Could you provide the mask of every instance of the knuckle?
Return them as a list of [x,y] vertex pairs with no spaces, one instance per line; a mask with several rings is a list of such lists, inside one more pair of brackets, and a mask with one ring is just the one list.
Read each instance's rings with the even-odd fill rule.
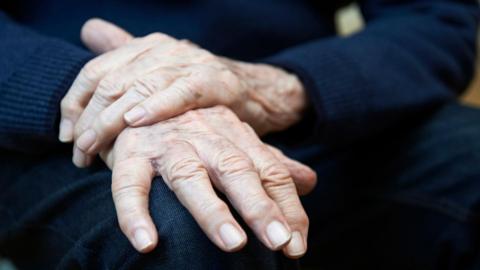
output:
[[162,39],[164,35],[163,34],[158,32],[153,32],[155,33],[152,33],[146,36],[145,38],[147,39],[158,40]]
[[282,213],[283,212],[289,224],[292,228],[293,229],[298,229],[302,230],[308,228],[310,223],[309,219],[307,215],[303,209],[299,209],[295,207],[288,207],[287,209],[283,209]]
[[271,162],[264,166],[259,169],[259,171],[261,178],[265,185],[271,185],[282,186],[288,184],[292,181],[291,178],[290,174],[287,168],[286,168],[281,164],[277,162]]
[[219,200],[206,200],[208,201],[203,201],[198,203],[198,209],[201,211],[204,221],[207,222],[211,221],[212,217],[215,217],[229,211],[229,209],[227,205]]
[[110,115],[104,112],[101,112],[96,121],[97,122],[96,125],[101,131],[106,132],[113,131],[115,128],[117,123],[116,122],[114,118]]
[[190,50],[192,49],[192,45],[190,43],[183,40],[182,40],[178,42],[177,42],[174,48],[173,49],[172,54],[177,55]]
[[216,165],[215,169],[216,173],[220,176],[225,176],[229,177],[236,176],[243,174],[247,172],[253,172],[253,165],[251,161],[245,157],[235,152],[230,149],[224,147],[220,150],[214,154],[214,161]]
[[79,74],[81,74],[82,78],[88,82],[96,80],[96,78],[100,77],[102,73],[100,69],[100,65],[99,60],[100,59],[96,58],[92,60],[91,60],[84,65]]
[[156,42],[165,41],[170,41],[175,39],[166,34],[158,32],[154,32],[156,33],[152,33],[146,36],[145,35],[145,40],[158,41]]
[[255,222],[257,220],[264,218],[267,214],[272,212],[275,208],[273,201],[270,201],[265,199],[249,198],[244,201],[244,204],[241,211],[242,211],[242,215],[246,222],[249,223]]
[[156,91],[157,83],[154,81],[150,79],[146,78],[138,78],[132,83],[133,88],[132,90],[136,93],[145,98],[150,97]]
[[61,100],[60,106],[62,111],[66,110],[74,106],[73,105],[72,99],[68,98],[68,93],[67,96]]
[[203,167],[197,160],[192,157],[186,157],[172,163],[167,174],[172,190],[177,191],[181,189],[184,185],[196,180],[200,177],[206,175],[206,171]]
[[173,163],[171,167],[171,172],[180,174],[187,178],[196,174],[201,167],[202,167],[198,161],[194,158],[190,156],[187,156]]
[[73,99],[67,97],[63,99],[62,100],[60,106],[63,117],[64,116],[70,115],[69,116],[75,115],[80,113],[80,110],[79,106]]
[[74,136],[75,140],[79,138],[83,133],[84,132],[89,128],[91,123],[85,120],[85,118],[80,117],[80,119],[75,123],[74,130]]
[[297,218],[297,221],[299,225],[303,227],[308,228],[310,223],[308,216],[302,211],[303,212],[300,217]]
[[308,217],[304,211],[298,211],[298,209],[294,209],[291,211],[286,213],[286,217],[291,225],[301,228],[308,228],[310,222]]
[[109,104],[113,103],[115,100],[113,97],[109,97],[106,93],[105,95],[105,91],[99,91],[99,89],[97,89],[97,90],[93,95],[90,102],[89,101],[89,106],[96,106],[96,107],[100,105],[101,106],[106,106]]
[[219,105],[212,107],[216,110],[221,113],[225,113],[227,114],[231,113],[230,109],[224,105]]
[[124,87],[123,83],[121,83],[119,79],[113,78],[113,76],[109,76],[109,77],[104,78],[99,84],[97,89],[95,93],[95,97],[96,96],[104,101],[112,102],[118,99],[124,92]]
[[[126,198],[138,197],[136,198],[148,196],[148,188],[145,186],[138,183],[131,183],[127,184],[115,182],[112,182],[112,195],[115,201],[121,201]],[[125,177],[129,177],[129,175],[119,175],[119,178]]]
[[216,62],[217,60],[217,56],[210,52],[204,49],[199,49],[201,48],[197,49],[198,55],[198,59],[197,57],[198,62],[203,63],[207,63]]
[[186,39],[182,39],[178,41],[180,42],[179,43],[185,44],[186,45],[190,47],[198,48],[198,45],[191,41],[192,40]]
[[230,121],[239,119],[236,116],[227,106],[223,105],[217,105],[208,109],[209,111],[215,114],[222,115],[222,119],[226,119]]
[[183,116],[188,119],[190,119],[196,122],[200,122],[199,121],[203,115],[203,109],[198,109],[200,110],[190,110],[184,113]]

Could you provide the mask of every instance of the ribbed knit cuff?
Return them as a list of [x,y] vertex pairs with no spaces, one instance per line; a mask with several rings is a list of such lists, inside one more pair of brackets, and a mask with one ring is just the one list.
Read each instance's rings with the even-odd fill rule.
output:
[[49,40],[39,46],[36,50],[0,87],[0,130],[2,137],[15,140],[26,137],[35,138],[43,138],[51,140],[57,136],[57,127],[56,123],[59,116],[59,103],[81,68],[93,56],[86,51],[62,41],[56,40]]

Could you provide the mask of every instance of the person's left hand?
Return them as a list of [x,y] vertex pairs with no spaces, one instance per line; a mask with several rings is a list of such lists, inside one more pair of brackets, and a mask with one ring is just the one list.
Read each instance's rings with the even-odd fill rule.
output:
[[86,166],[91,157],[110,144],[126,126],[145,126],[162,121],[192,109],[223,105],[234,111],[240,119],[250,124],[259,135],[269,132],[285,129],[299,120],[306,103],[306,98],[302,85],[295,76],[273,66],[240,62],[217,56],[185,40],[179,40],[161,33],[154,33],[142,38],[135,38],[116,26],[101,20],[95,19],[86,23],[82,31],[82,39],[92,50],[100,53],[108,51],[86,64],[61,103],[62,115],[59,140],[66,141],[74,140],[77,148],[74,164],[81,167]]

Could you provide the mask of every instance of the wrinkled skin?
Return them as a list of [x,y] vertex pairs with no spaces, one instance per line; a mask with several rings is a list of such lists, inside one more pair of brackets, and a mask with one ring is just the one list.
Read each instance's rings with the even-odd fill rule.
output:
[[[179,40],[161,33],[156,33],[140,38],[134,38],[124,31],[112,25],[105,26],[103,21],[91,20],[83,27],[82,38],[86,45],[101,53],[108,51],[87,63],[78,76],[62,102],[62,119],[60,129],[60,139],[65,142],[74,140],[77,149],[73,162],[80,167],[86,166],[94,155],[110,144],[126,126],[142,126],[156,123],[195,108],[204,108],[216,105],[224,105],[230,108],[244,121],[250,124],[259,135],[274,131],[283,130],[299,120],[306,105],[305,93],[297,77],[273,66],[236,61],[217,56],[185,40]],[[112,32],[115,37],[108,41],[98,40],[98,31],[105,28]]]
[[[246,234],[233,217],[226,203],[216,196],[214,188],[225,194],[231,204],[261,241],[272,250],[282,249],[289,258],[301,257],[307,250],[308,219],[297,197],[312,190],[316,182],[316,174],[309,168],[284,156],[280,151],[261,142],[257,134],[284,129],[299,120],[306,101],[303,90],[296,77],[274,67],[237,62],[216,56],[186,41],[180,41],[159,33],[136,39],[126,32],[110,23],[96,19],[87,22],[82,30],[82,39],[91,50],[101,54],[84,67],[61,103],[62,115],[59,138],[65,142],[75,141],[73,161],[79,167],[88,166],[97,152],[113,171],[112,192],[121,229],[138,251],[149,252],[157,245],[158,236],[148,212],[148,196],[153,176],[161,176],[212,241],[224,251],[236,251],[246,244]],[[146,111],[141,120],[138,113],[132,113],[133,108],[142,108]]]
[[104,159],[113,172],[112,191],[120,226],[122,230],[138,251],[148,252],[156,246],[158,239],[155,227],[148,213],[148,196],[153,176],[161,176],[170,189],[175,193],[181,203],[187,208],[211,241],[224,251],[234,251],[243,247],[246,242],[246,234],[234,218],[226,203],[216,196],[214,187],[226,195],[232,205],[260,240],[271,250],[282,250],[288,257],[295,258],[302,256],[307,250],[308,218],[300,202],[292,176],[296,179],[299,193],[307,193],[314,187],[316,179],[315,173],[303,165],[287,158],[278,150],[261,142],[253,130],[226,107],[218,106],[210,108],[194,110],[151,126],[136,128],[128,128],[121,133],[113,147],[102,153]]

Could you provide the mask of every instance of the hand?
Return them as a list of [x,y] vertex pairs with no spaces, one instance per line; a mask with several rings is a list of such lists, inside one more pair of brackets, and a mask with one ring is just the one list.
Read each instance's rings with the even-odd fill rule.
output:
[[118,134],[128,125],[136,127],[156,123],[192,109],[220,105],[228,106],[244,121],[250,124],[258,134],[285,129],[299,120],[306,103],[305,93],[300,82],[295,76],[275,67],[259,64],[252,64],[231,60],[217,56],[185,40],[177,40],[164,34],[158,33],[134,39],[126,32],[111,24],[97,19],[87,22],[82,31],[82,40],[96,52],[110,51],[94,59],[85,65],[61,103],[62,116],[60,128],[60,140],[65,142],[75,140],[74,163],[80,167],[87,166],[93,155],[109,145]]
[[233,206],[259,239],[271,250],[282,250],[288,257],[295,258],[302,256],[307,250],[308,219],[300,202],[292,177],[305,180],[296,183],[301,194],[312,190],[316,182],[316,174],[307,167],[287,158],[277,150],[262,143],[254,132],[247,124],[243,123],[227,108],[218,106],[211,108],[194,110],[151,126],[125,129],[117,139],[112,149],[101,154],[113,173],[112,191],[120,226],[122,230],[137,250],[144,252],[150,251],[156,246],[158,239],[154,224],[148,213],[148,197],[152,176],[160,175],[179,200],[189,211],[212,242],[225,251],[236,251],[246,244],[246,234],[234,218],[225,202],[217,197],[213,187],[224,193]]

